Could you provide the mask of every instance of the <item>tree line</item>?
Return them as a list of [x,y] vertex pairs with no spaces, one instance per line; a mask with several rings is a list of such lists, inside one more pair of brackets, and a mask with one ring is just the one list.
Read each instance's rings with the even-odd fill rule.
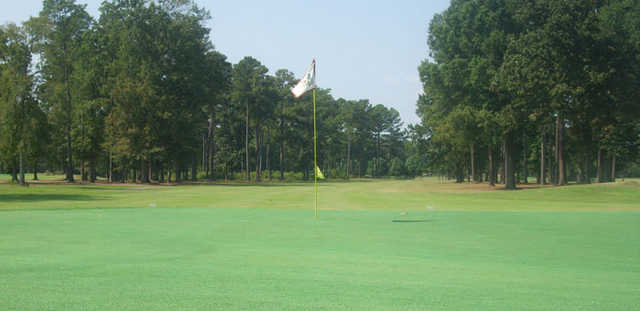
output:
[[452,0],[449,9],[431,19],[428,32],[429,58],[421,63],[419,70],[424,92],[418,101],[418,113],[422,121],[411,129],[414,144],[424,150],[423,157],[430,170],[451,176],[457,180],[487,181],[491,186],[501,182],[509,189],[514,189],[517,183],[527,183],[530,177],[536,176],[537,183],[562,185],[572,181],[583,183],[614,181],[638,161],[640,138],[640,2],[633,0],[599,1],[564,1],[542,0],[531,1],[493,0],[484,1]]
[[[64,172],[66,180],[72,182],[78,173],[83,181],[95,182],[99,177],[112,182],[173,182],[202,179],[234,179],[255,181],[289,178],[308,179],[313,175],[312,108],[310,94],[295,100],[289,90],[298,81],[290,70],[280,69],[273,74],[254,57],[246,57],[234,65],[214,47],[206,22],[210,17],[207,11],[188,0],[112,0],[101,3],[99,18],[94,18],[87,13],[86,6],[71,0],[44,0],[42,11],[21,25],[9,24],[0,27],[0,170],[11,174],[14,181],[24,183],[24,172],[32,172],[37,180],[39,171]],[[409,158],[407,137],[397,110],[364,100],[335,99],[327,87],[317,90],[319,165],[326,177],[339,178],[420,174],[422,168]]]

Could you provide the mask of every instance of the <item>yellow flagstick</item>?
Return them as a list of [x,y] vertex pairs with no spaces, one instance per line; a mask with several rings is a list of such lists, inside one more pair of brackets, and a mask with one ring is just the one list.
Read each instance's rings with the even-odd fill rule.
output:
[[314,191],[315,195],[314,202],[314,211],[315,217],[317,220],[318,210],[318,183],[317,183],[319,175],[323,178],[317,166],[317,138],[316,115],[316,96],[315,73],[315,60],[313,60],[311,65],[301,80],[291,89],[291,93],[297,98],[311,90],[313,91],[313,133],[314,155]]
[[318,178],[317,155],[317,141],[316,118],[316,90],[314,87],[313,92],[313,117],[314,133],[313,138],[314,136],[314,180],[315,202],[315,218],[317,218],[318,212],[318,186],[317,182]]

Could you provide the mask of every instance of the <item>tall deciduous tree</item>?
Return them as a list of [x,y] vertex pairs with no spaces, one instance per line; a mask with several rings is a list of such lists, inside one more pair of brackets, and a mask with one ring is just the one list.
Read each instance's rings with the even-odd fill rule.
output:
[[42,121],[37,113],[39,109],[32,95],[33,82],[30,72],[31,54],[27,40],[27,35],[23,29],[13,24],[0,26],[0,160],[11,168],[13,180],[25,185],[24,172],[24,162],[29,150],[37,148],[28,144],[40,142],[27,139],[37,132],[37,123]]
[[[245,163],[246,177],[247,181],[251,181],[249,155],[250,116],[257,117],[259,109],[258,105],[260,105],[263,94],[261,93],[264,89],[264,82],[268,69],[257,60],[251,57],[244,57],[238,64],[234,65],[232,83],[233,86],[232,97],[233,104],[237,105],[244,106],[245,110]],[[254,120],[256,127],[256,142],[258,142],[260,131],[260,120]],[[258,164],[256,162],[256,169],[258,169]],[[259,144],[256,144],[257,149]]]
[[38,17],[33,18],[27,23],[35,41],[35,48],[39,55],[42,62],[40,66],[44,82],[42,88],[43,92],[42,99],[53,111],[52,120],[66,141],[65,151],[66,157],[66,180],[72,182],[74,170],[73,158],[72,131],[74,124],[74,111],[79,101],[74,97],[75,87],[73,79],[75,64],[79,57],[84,34],[89,31],[92,21],[85,9],[86,5],[76,4],[74,0],[43,0],[43,8]]

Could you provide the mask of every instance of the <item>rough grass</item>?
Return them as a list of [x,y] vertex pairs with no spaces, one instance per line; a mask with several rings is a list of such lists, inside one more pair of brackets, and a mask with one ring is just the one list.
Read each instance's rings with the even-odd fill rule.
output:
[[[546,186],[542,187],[533,185],[526,189],[514,191],[504,191],[499,187],[491,188],[484,184],[470,184],[440,183],[435,177],[415,180],[358,180],[351,182],[332,182],[320,184],[319,206],[321,210],[422,210],[429,206],[442,210],[625,210],[640,211],[640,183],[636,180],[615,183],[584,185],[574,185],[563,187]],[[313,189],[310,183],[262,184],[244,184],[240,183],[208,185],[204,184],[175,186],[122,184],[66,185],[39,183],[25,188],[15,185],[0,185],[0,209],[47,208],[90,208],[129,207],[193,207],[270,208],[311,210],[313,203]]]
[[28,188],[0,184],[0,278],[0,310],[447,310],[631,310],[640,309],[640,184],[634,181],[616,184],[541,188],[516,191],[486,191],[475,185],[439,184],[436,178],[412,181],[368,181],[321,184],[319,219],[312,218],[312,187],[308,184],[263,185],[133,186],[32,185]]

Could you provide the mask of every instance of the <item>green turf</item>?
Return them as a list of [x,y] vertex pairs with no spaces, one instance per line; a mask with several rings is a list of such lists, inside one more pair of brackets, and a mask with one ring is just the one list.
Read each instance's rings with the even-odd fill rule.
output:
[[[330,210],[424,210],[428,205],[438,209],[457,210],[631,210],[640,211],[640,181],[634,180],[612,184],[596,184],[584,186],[549,187],[514,191],[493,190],[488,192],[489,186],[449,183],[441,184],[434,178],[416,180],[393,180],[379,181],[361,180],[347,183],[343,182],[321,183],[319,199],[321,209]],[[266,183],[262,184],[232,184],[177,186],[125,185],[121,184],[105,185],[77,185],[69,186],[45,184],[31,184],[27,189],[16,185],[0,184],[0,209],[45,208],[146,207],[154,203],[157,207],[207,207],[309,209],[314,202],[310,183],[296,183],[276,184]]]
[[320,218],[314,221],[308,184],[203,186],[89,186],[33,185],[27,188],[0,184],[0,241],[0,310],[466,310],[635,310],[640,308],[640,186],[636,181],[609,185],[574,186],[513,191],[483,191],[479,188],[437,183],[433,180],[334,183],[322,184]]

